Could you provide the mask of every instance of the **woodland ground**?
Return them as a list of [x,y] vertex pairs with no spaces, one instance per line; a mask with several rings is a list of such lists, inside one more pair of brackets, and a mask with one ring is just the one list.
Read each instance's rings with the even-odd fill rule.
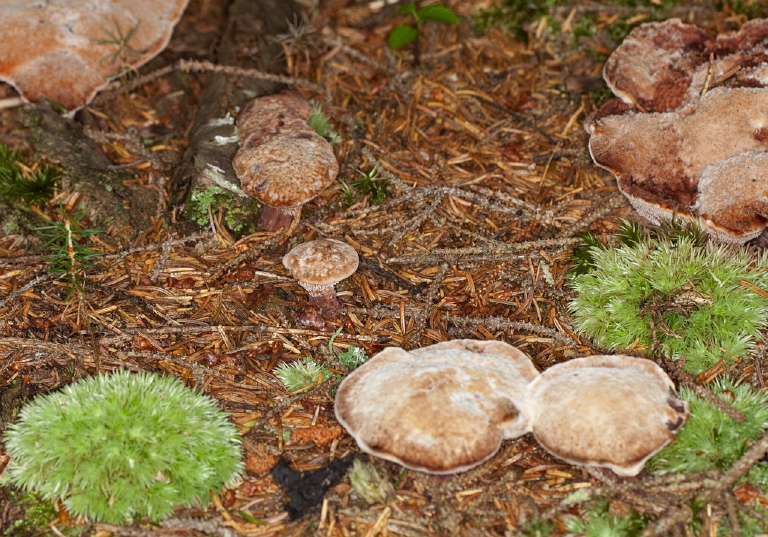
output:
[[[566,277],[576,233],[590,230],[602,236],[616,230],[622,218],[638,220],[609,175],[591,163],[581,122],[609,96],[600,76],[603,61],[630,27],[644,20],[677,16],[716,32],[737,28],[746,16],[702,0],[663,8],[648,2],[637,8],[611,2],[561,2],[524,20],[528,43],[493,28],[482,34],[473,30],[473,14],[484,5],[468,0],[446,3],[462,17],[460,26],[427,23],[422,29],[419,66],[408,48],[396,56],[385,44],[389,30],[406,19],[390,9],[376,14],[363,3],[338,0],[302,7],[288,29],[281,20],[276,31],[258,15],[272,4],[255,1],[255,16],[236,13],[239,3],[192,0],[165,54],[140,70],[140,76],[104,92],[75,118],[77,139],[89,139],[101,167],[119,174],[118,185],[131,191],[132,212],[110,222],[98,207],[79,223],[85,228],[106,225],[89,243],[101,255],[83,275],[83,290],[69,295],[65,281],[48,276],[43,239],[30,227],[61,218],[60,203],[70,218],[91,196],[60,149],[72,141],[61,127],[40,128],[46,113],[35,107],[0,111],[0,141],[22,151],[29,162],[57,162],[66,174],[54,200],[32,211],[7,206],[0,247],[0,426],[4,428],[24,401],[82,377],[116,369],[145,370],[172,375],[216,398],[237,424],[243,425],[247,474],[235,489],[218,498],[207,512],[183,508],[161,526],[75,525],[63,510],[46,512],[33,522],[29,503],[8,487],[0,492],[0,529],[14,535],[40,534],[35,524],[54,522],[56,531],[125,536],[214,534],[269,535],[513,535],[539,520],[552,520],[552,535],[565,533],[562,516],[581,512],[561,501],[577,489],[591,489],[619,514],[636,510],[652,520],[651,535],[683,534],[690,512],[679,509],[702,485],[694,479],[675,487],[647,475],[623,484],[570,466],[547,455],[530,436],[504,443],[499,453],[481,467],[452,477],[434,478],[377,459],[374,466],[396,485],[396,499],[370,506],[352,493],[342,460],[359,452],[355,443],[334,420],[332,395],[337,378],[297,395],[288,393],[272,372],[276,365],[309,357],[341,375],[347,371],[327,349],[334,331],[336,353],[356,345],[370,356],[391,345],[413,348],[460,337],[504,340],[527,352],[541,371],[563,360],[603,352],[572,332],[567,306],[572,295]],[[218,94],[210,86],[219,73],[167,70],[180,57],[284,74],[290,87],[321,104],[342,141],[335,149],[342,170],[336,183],[304,208],[299,226],[290,236],[253,231],[254,217],[209,191],[202,212],[191,212],[194,173],[179,172],[192,163],[200,111],[212,103],[235,113],[236,96],[256,75],[229,70]],[[344,310],[325,320],[308,306],[306,293],[288,276],[280,257],[294,245],[323,236],[343,238],[361,254],[361,269],[337,288]],[[289,517],[288,492],[268,471],[282,458],[296,471],[326,469],[339,478],[313,506],[295,505]],[[387,195],[378,206],[360,188],[343,189],[378,162]],[[702,535],[717,535],[719,518],[731,507],[715,499],[697,512]],[[727,372],[765,386],[748,359]],[[316,482],[300,481],[298,488],[319,489]],[[709,378],[727,371],[721,365]]]

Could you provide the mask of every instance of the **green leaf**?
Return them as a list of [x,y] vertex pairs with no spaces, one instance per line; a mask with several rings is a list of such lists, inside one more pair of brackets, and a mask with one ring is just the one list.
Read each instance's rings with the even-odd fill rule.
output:
[[390,34],[388,41],[390,48],[395,49],[401,48],[415,40],[418,35],[418,31],[416,28],[406,25],[400,25],[393,30]]
[[417,19],[421,24],[423,21],[430,20],[451,24],[459,24],[460,22],[456,14],[450,9],[441,5],[432,5],[420,9],[416,14]]
[[418,15],[415,3],[412,2],[401,6],[398,11],[401,14],[410,14],[418,20]]

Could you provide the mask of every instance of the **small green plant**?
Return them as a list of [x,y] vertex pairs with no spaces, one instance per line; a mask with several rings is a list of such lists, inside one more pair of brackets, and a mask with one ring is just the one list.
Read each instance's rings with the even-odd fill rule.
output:
[[330,353],[336,357],[342,365],[350,370],[354,370],[361,365],[366,362],[369,358],[365,350],[360,347],[350,346],[346,351],[336,354],[333,349],[333,343],[335,339],[340,333],[342,331],[342,327],[340,327],[329,340],[328,348]]
[[[58,518],[58,508],[53,502],[42,497],[36,492],[21,492],[8,487],[5,492],[8,498],[14,501],[16,508],[23,511],[24,516],[17,519],[7,527],[3,533],[4,537],[17,537],[47,534],[50,530],[49,524]],[[71,528],[64,525],[58,526],[58,531],[68,537],[75,537],[90,529],[89,524],[78,524]]]
[[432,5],[419,9],[412,2],[401,6],[398,13],[405,14],[410,14],[414,20],[415,26],[409,25],[400,25],[393,29],[389,36],[388,41],[390,48],[395,49],[399,49],[411,43],[414,45],[414,62],[417,66],[420,62],[418,40],[420,34],[420,30],[423,24],[428,21],[432,21],[450,24],[459,24],[460,22],[455,13],[450,9],[441,5]]
[[333,376],[332,372],[318,363],[314,362],[311,358],[306,357],[301,361],[297,361],[290,363],[282,362],[276,367],[275,374],[284,385],[289,392],[297,392],[314,386],[318,386]]
[[42,206],[53,196],[60,177],[58,171],[53,167],[42,165],[37,170],[25,173],[22,167],[24,163],[20,153],[11,150],[5,145],[0,142],[0,198],[12,204],[24,203],[28,205]]
[[350,482],[356,494],[365,501],[369,505],[385,503],[389,500],[393,498],[395,493],[393,485],[376,469],[374,465],[355,459],[348,473]]
[[699,232],[670,227],[659,232],[656,241],[648,236],[627,236],[618,240],[631,243],[612,248],[595,243],[581,251],[580,270],[591,269],[572,278],[572,285],[578,296],[569,304],[577,330],[604,346],[612,349],[648,347],[674,359],[684,358],[686,371],[697,374],[711,367],[721,359],[728,363],[751,352],[761,331],[768,322],[768,301],[759,291],[768,289],[768,255],[754,256],[745,251],[716,245],[703,240]]
[[690,404],[690,416],[685,426],[678,434],[674,443],[666,447],[649,462],[649,468],[656,471],[669,472],[693,472],[711,469],[727,470],[744,453],[756,438],[768,428],[768,394],[755,390],[747,384],[736,385],[729,379],[719,378],[710,387],[714,393],[744,415],[744,421],[740,422],[722,412],[712,403],[694,394],[691,389],[682,386],[679,396]]
[[349,184],[341,180],[345,208],[353,205],[358,197],[357,193],[363,197],[368,197],[369,201],[371,205],[379,205],[385,200],[388,194],[387,183],[387,178],[379,176],[380,165],[377,161],[370,170],[366,171],[356,169],[360,176]]
[[565,525],[568,532],[566,537],[633,537],[639,535],[649,522],[638,514],[632,514],[626,517],[620,517],[610,514],[608,502],[601,502],[588,510],[584,516],[571,516],[565,519]]
[[255,198],[251,198],[246,201],[234,194],[216,185],[210,185],[194,190],[184,208],[185,215],[200,226],[208,226],[212,214],[216,214],[223,207],[223,220],[225,225],[235,233],[247,233],[253,230],[256,220],[253,215],[257,212],[259,206]]
[[330,144],[334,146],[341,144],[341,136],[335,131],[330,123],[329,118],[324,113],[319,103],[313,102],[313,113],[307,120],[307,124],[314,129],[317,134],[327,139]]
[[4,437],[5,446],[12,459],[4,479],[26,491],[35,491],[49,501],[62,501],[70,514],[98,522],[119,523],[146,517],[156,520],[169,516],[176,505],[208,504],[210,494],[235,481],[242,471],[240,439],[236,429],[219,409],[216,401],[187,387],[176,378],[159,376],[146,372],[136,374],[122,371],[81,380],[59,391],[38,397],[21,409],[18,421],[8,427]]
[[98,229],[84,229],[80,227],[80,223],[88,212],[80,208],[72,217],[68,215],[63,207],[60,207],[61,220],[57,222],[45,219],[49,225],[32,229],[50,240],[43,247],[51,252],[46,256],[49,271],[52,275],[65,281],[68,288],[68,297],[76,290],[82,293],[85,280],[85,272],[96,263],[95,258],[101,254],[91,249],[86,241],[90,237],[103,231]]

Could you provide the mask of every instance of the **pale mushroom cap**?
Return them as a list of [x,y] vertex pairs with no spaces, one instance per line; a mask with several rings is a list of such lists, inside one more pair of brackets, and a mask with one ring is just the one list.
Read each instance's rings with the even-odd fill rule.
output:
[[241,142],[241,146],[231,162],[245,192],[267,205],[278,208],[288,208],[300,206],[314,198],[329,186],[337,176],[339,169],[332,147],[329,142],[308,125],[306,120],[312,113],[312,105],[304,98],[293,92],[284,92],[279,94],[260,97],[249,102],[240,113],[236,123]]
[[[0,80],[12,84],[26,101],[39,102],[50,99],[72,112],[86,105],[100,89],[104,88],[110,80],[127,69],[139,67],[161,52],[169,41],[175,24],[180,18],[189,0],[58,0],[36,1],[0,0]],[[107,32],[118,38],[132,33],[127,48],[120,52],[117,44],[98,42],[114,40]]]
[[459,340],[430,346],[409,352],[395,347],[386,349],[353,372],[341,384],[336,395],[335,410],[337,419],[355,439],[363,451],[413,469],[438,474],[448,474],[468,470],[493,456],[498,450],[503,439],[514,438],[526,433],[531,428],[526,401],[526,387],[536,372],[528,357],[505,343]]
[[593,356],[571,360],[554,366],[545,371],[529,385],[529,402],[534,436],[549,453],[570,463],[588,466],[609,468],[621,476],[634,476],[640,472],[649,458],[671,442],[688,417],[688,404],[677,397],[673,384],[664,371],[651,361],[625,356]]
[[359,256],[353,247],[346,243],[335,239],[319,239],[300,244],[287,253],[283,258],[283,265],[289,269],[293,277],[301,283],[317,286],[332,285],[350,276],[357,270],[359,263]]
[[696,208],[700,215],[700,225],[721,242],[745,242],[759,235],[765,228],[768,221],[768,152],[745,152],[708,168],[702,175],[699,185],[700,197]]

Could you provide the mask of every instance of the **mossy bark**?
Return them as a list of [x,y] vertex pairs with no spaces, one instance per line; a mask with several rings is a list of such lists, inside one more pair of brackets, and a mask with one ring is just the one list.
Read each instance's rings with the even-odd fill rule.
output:
[[64,169],[63,188],[81,193],[80,205],[90,210],[89,215],[97,227],[105,229],[111,225],[119,227],[131,226],[138,231],[146,229],[151,223],[150,217],[155,214],[159,203],[158,194],[153,190],[126,186],[123,181],[128,177],[112,169],[110,162],[97,143],[86,136],[80,124],[63,116],[46,105],[27,105],[21,109],[20,123],[30,129],[37,154],[40,158],[59,164]]
[[[178,214],[197,225],[202,225],[209,210],[211,215],[216,215],[220,210],[224,212],[224,221],[234,232],[248,232],[253,230],[257,222],[258,202],[240,191],[240,183],[232,168],[231,161],[239,146],[234,122],[227,112],[241,106],[256,96],[275,93],[281,89],[280,85],[259,80],[228,76],[222,73],[211,73],[200,97],[200,104],[190,135],[190,143],[181,163],[173,178],[173,192],[168,217],[178,221]],[[250,68],[272,73],[284,73],[285,65],[281,58],[282,47],[269,37],[288,31],[287,22],[300,16],[300,9],[293,1],[277,0],[235,0],[229,7],[227,29],[217,48],[216,60],[218,64]],[[242,56],[242,51],[258,50],[258,55]],[[222,189],[220,194],[211,197],[212,188]],[[207,201],[213,201],[209,208]]]

